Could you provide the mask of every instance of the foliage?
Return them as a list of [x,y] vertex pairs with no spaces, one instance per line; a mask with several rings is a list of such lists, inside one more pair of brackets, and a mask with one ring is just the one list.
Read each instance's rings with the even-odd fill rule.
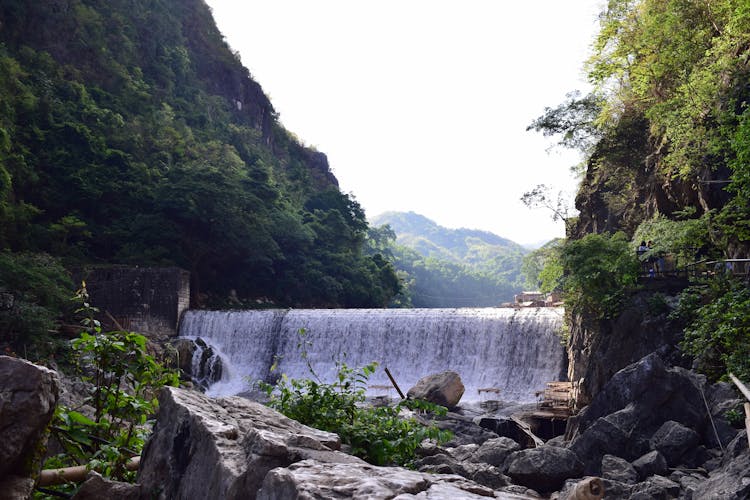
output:
[[596,120],[601,109],[601,102],[593,93],[582,97],[579,91],[574,91],[566,94],[566,101],[555,108],[546,107],[543,115],[533,121],[526,129],[540,132],[546,137],[560,135],[559,145],[568,148],[589,151],[601,134],[596,125]]
[[126,470],[125,465],[129,458],[140,455],[148,430],[146,425],[147,418],[155,413],[157,406],[156,391],[164,385],[176,385],[179,380],[176,372],[164,369],[147,353],[145,336],[133,332],[117,331],[102,333],[99,323],[94,317],[96,310],[88,302],[88,295],[84,286],[75,297],[82,302],[77,312],[84,315],[82,322],[85,330],[72,343],[74,356],[82,380],[91,384],[88,397],[83,404],[92,409],[90,413],[83,410],[58,406],[52,425],[52,434],[66,451],[51,462],[57,467],[84,464],[108,477],[120,480],[134,480],[135,473]]
[[742,380],[750,380],[750,289],[745,282],[728,276],[718,275],[703,284],[691,287],[682,293],[676,314],[688,323],[681,346],[684,351],[694,357],[697,369],[708,376],[710,380],[726,379],[730,371]]
[[378,230],[391,232],[398,237],[385,240],[383,255],[391,256],[393,264],[401,275],[401,281],[404,285],[403,291],[390,305],[410,305],[416,307],[462,307],[495,306],[502,302],[511,300],[513,295],[521,290],[520,265],[526,250],[516,243],[488,232],[468,229],[448,229],[416,213],[387,212],[373,219],[375,224],[382,224]]
[[568,240],[561,250],[561,261],[565,274],[563,280],[564,298],[568,307],[577,312],[585,312],[599,318],[612,318],[620,311],[629,290],[636,285],[640,266],[626,236],[622,232],[612,235],[606,234],[589,234],[579,240]]
[[713,213],[709,211],[700,217],[694,217],[695,208],[674,214],[671,219],[657,212],[652,218],[642,222],[636,230],[631,241],[631,248],[637,248],[640,241],[653,241],[652,249],[641,258],[647,258],[654,254],[670,254],[675,260],[675,266],[678,267],[695,262],[700,257],[707,257],[712,251],[712,241],[710,230]]
[[521,271],[526,280],[525,284],[526,288],[533,290],[539,290],[546,293],[557,291],[561,291],[562,287],[563,269],[560,260],[560,253],[562,248],[565,243],[563,239],[558,238],[552,240],[541,247],[529,253],[524,256]]
[[67,310],[68,298],[73,287],[69,275],[57,259],[45,254],[15,253],[0,250],[0,343],[9,343],[9,348],[22,353],[29,359],[40,358],[56,350],[59,339],[52,335],[57,326],[57,321]]
[[[368,378],[376,371],[377,363],[371,363],[358,369],[350,368],[344,362],[336,361],[337,377],[332,383],[322,382],[308,362],[308,367],[313,379],[290,379],[283,374],[276,385],[260,384],[269,395],[269,405],[288,417],[310,426],[338,434],[343,442],[351,446],[353,454],[375,465],[409,465],[415,458],[415,451],[424,439],[430,439],[444,442],[452,437],[449,432],[443,431],[434,426],[426,426],[411,417],[400,415],[404,409],[428,411],[437,415],[443,415],[448,411],[443,407],[422,401],[404,400],[393,406],[372,407],[364,404]],[[307,360],[304,344],[304,330],[302,330],[302,357]]]
[[263,299],[279,305],[383,307],[398,290],[395,271],[382,261],[362,253],[367,221],[357,201],[338,190],[324,155],[305,147],[281,126],[272,105],[228,47],[204,2],[149,2],[72,0],[62,8],[53,2],[10,0],[0,3],[0,193],[0,248],[20,252],[48,253],[71,265],[110,262],[140,265],[176,265],[191,271],[193,295],[220,304],[233,291],[241,300]]

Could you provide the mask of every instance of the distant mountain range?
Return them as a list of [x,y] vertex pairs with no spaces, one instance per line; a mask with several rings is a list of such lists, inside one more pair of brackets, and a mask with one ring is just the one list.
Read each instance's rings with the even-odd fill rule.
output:
[[408,274],[414,281],[412,288],[411,305],[418,307],[492,306],[511,299],[522,288],[520,272],[523,255],[529,252],[523,246],[490,232],[472,229],[450,229],[442,226],[422,215],[412,212],[387,212],[370,219],[373,226],[389,225],[396,235],[395,264],[397,269]]

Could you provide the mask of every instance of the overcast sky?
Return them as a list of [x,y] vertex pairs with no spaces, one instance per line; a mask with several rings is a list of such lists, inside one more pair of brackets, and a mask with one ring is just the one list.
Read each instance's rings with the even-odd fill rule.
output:
[[535,243],[563,235],[562,222],[553,222],[548,211],[527,209],[519,200],[522,194],[542,182],[573,194],[577,182],[568,169],[580,161],[576,153],[547,148],[554,142],[526,129],[531,121],[543,113],[545,106],[557,106],[571,90],[588,88],[582,71],[596,28],[602,0],[372,0],[207,0],[222,33],[270,98],[284,126],[305,143],[325,153],[343,191],[353,194],[370,217],[386,211],[416,211],[445,226],[488,230],[522,244]]

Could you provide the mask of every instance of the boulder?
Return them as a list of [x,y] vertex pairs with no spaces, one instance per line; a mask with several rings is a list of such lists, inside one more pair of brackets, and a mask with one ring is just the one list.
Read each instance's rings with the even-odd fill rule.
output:
[[478,462],[485,463],[502,468],[508,456],[512,453],[520,450],[520,445],[511,439],[506,437],[500,437],[486,441],[473,452],[469,459],[472,462]]
[[497,434],[498,436],[510,438],[518,443],[523,448],[532,448],[543,445],[545,443],[532,432],[530,427],[527,423],[520,419],[512,416],[508,417],[502,416],[482,416],[474,418],[474,423]]
[[7,356],[0,356],[0,443],[0,493],[7,494],[13,490],[13,498],[25,498],[30,497],[34,481],[27,478],[37,475],[45,449],[47,438],[46,430],[53,416],[58,399],[59,389],[59,380],[56,372],[20,359]]
[[668,468],[666,460],[660,452],[654,450],[640,457],[631,464],[638,473],[640,479],[642,480],[652,475],[661,475],[667,472],[667,468]]
[[365,464],[361,460],[338,451],[341,443],[337,435],[307,427],[260,404],[238,397],[211,399],[197,392],[168,387],[159,393],[160,410],[153,433],[143,450],[138,477],[145,495],[161,495],[167,498],[197,498],[254,499],[267,472],[277,467],[284,467],[301,460],[314,459],[320,462],[339,462]]
[[451,371],[446,371],[441,373],[427,376],[420,379],[407,393],[408,398],[413,399],[420,399],[451,408],[455,407],[461,399],[465,389],[458,373]]
[[519,451],[509,455],[507,473],[514,482],[544,492],[552,492],[560,489],[566,479],[583,477],[584,468],[583,464],[575,453],[566,448],[552,447],[541,447]]
[[570,421],[566,437],[573,438],[569,448],[585,459],[587,474],[597,475],[603,454],[611,454],[630,461],[649,451],[649,439],[666,421],[673,421],[687,428],[702,429],[708,421],[702,394],[705,378],[680,367],[668,368],[655,352],[648,356],[616,373],[612,378],[593,399],[591,404]]
[[602,476],[603,478],[627,484],[633,484],[637,482],[638,478],[638,474],[634,467],[627,461],[621,458],[611,455],[605,455],[602,459],[601,470]]
[[257,500],[286,500],[292,498],[326,499],[331,498],[366,499],[417,499],[439,498],[484,499],[490,498],[505,499],[522,499],[531,497],[500,492],[478,484],[456,475],[438,475],[413,471],[398,467],[378,467],[367,464],[324,464],[311,459],[293,464],[286,468],[276,468],[268,473],[257,496]]
[[122,500],[141,500],[142,497],[140,485],[136,484],[120,482],[104,478],[95,471],[91,471],[83,483],[71,500],[99,500],[103,499]]
[[700,438],[696,432],[674,421],[671,420],[664,423],[654,434],[650,440],[651,448],[660,452],[666,460],[668,465],[673,467],[679,465],[680,459],[686,452],[694,447],[700,442]]
[[[667,500],[677,498],[680,493],[680,485],[663,476],[655,475],[649,477],[643,482],[639,483],[633,487],[629,496],[629,500]],[[706,497],[697,497],[701,499]]]
[[468,444],[481,444],[490,439],[497,438],[497,434],[480,426],[474,422],[472,418],[460,414],[455,412],[449,412],[444,416],[436,417],[432,420],[436,426],[443,430],[450,430],[453,434],[453,438],[444,445],[447,447],[455,447]]
[[[509,485],[509,479],[503,474],[501,469],[492,465],[485,463],[477,463],[466,461],[462,461],[456,457],[468,458],[465,450],[448,449],[447,453],[428,456],[418,460],[415,464],[420,472],[439,474],[453,474],[458,475],[492,489],[497,489]],[[476,445],[468,445],[458,448],[476,448]]]

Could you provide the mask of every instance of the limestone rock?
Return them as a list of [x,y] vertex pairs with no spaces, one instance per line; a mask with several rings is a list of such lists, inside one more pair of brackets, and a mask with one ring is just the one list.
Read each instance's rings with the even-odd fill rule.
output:
[[607,479],[616,481],[627,484],[633,484],[637,482],[638,478],[638,474],[634,467],[627,461],[621,458],[611,455],[603,455],[601,469],[602,477]]
[[414,387],[407,392],[407,396],[412,399],[420,399],[451,408],[455,407],[461,399],[465,389],[458,373],[451,371],[447,371],[440,373],[427,376],[420,379]]
[[161,495],[167,498],[198,498],[253,499],[267,472],[275,467],[284,467],[298,461],[314,458],[320,462],[345,462],[363,464],[362,460],[337,451],[341,442],[337,435],[307,427],[260,404],[238,397],[212,399],[196,392],[169,387],[162,389],[159,396],[160,408],[154,431],[143,451],[138,478],[146,495]]
[[482,486],[457,475],[438,475],[418,472],[396,467],[378,467],[367,464],[325,464],[312,460],[306,460],[292,465],[287,468],[277,468],[268,473],[257,496],[257,500],[287,500],[291,498],[325,499],[336,498],[359,499],[466,499],[523,499],[532,497],[494,491],[490,488]]
[[24,498],[30,496],[33,482],[26,479],[37,472],[46,442],[46,429],[53,416],[59,394],[59,380],[56,372],[20,359],[0,355],[0,437],[0,492],[16,491],[15,498]]
[[747,440],[745,437],[744,450],[741,454],[726,461],[721,468],[711,473],[706,481],[696,485],[693,490],[693,499],[705,499],[738,500],[750,498],[750,449],[747,448]]
[[650,443],[652,448],[659,451],[663,455],[666,460],[668,465],[675,466],[680,463],[680,458],[690,449],[696,446],[699,442],[700,438],[696,432],[676,422],[670,420],[664,423],[651,438]]
[[99,500],[103,499],[120,500],[139,500],[142,498],[140,485],[115,481],[104,478],[95,471],[90,471],[86,480],[81,486],[74,496],[72,500]]
[[566,479],[582,477],[584,470],[583,464],[575,453],[566,448],[552,447],[542,447],[523,450],[513,453],[508,459],[508,468],[507,473],[512,479],[516,483],[545,492],[552,492],[560,489]]
[[420,472],[439,474],[451,474],[458,475],[492,489],[498,489],[509,485],[509,480],[503,473],[501,469],[492,465],[485,463],[477,463],[466,460],[463,461],[455,457],[461,457],[465,459],[471,458],[469,453],[468,456],[465,449],[477,448],[476,444],[459,447],[465,450],[448,449],[446,453],[433,455],[425,457],[419,460],[415,464]]

